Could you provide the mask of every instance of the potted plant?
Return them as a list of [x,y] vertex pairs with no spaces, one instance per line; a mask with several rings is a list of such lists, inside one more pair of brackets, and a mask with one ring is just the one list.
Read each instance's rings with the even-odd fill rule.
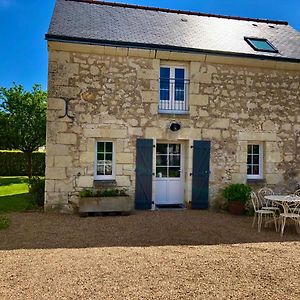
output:
[[87,189],[83,189],[79,194],[80,198],[79,203],[79,212],[80,216],[88,216],[89,213],[100,213],[115,212],[119,212],[123,214],[129,214],[133,207],[133,201],[131,197],[127,193],[126,189],[118,189],[105,189],[99,190]]
[[245,206],[246,202],[250,199],[251,193],[251,188],[248,186],[244,184],[230,184],[230,185],[226,187],[223,191],[223,195],[228,201],[228,208],[230,213],[236,215],[240,215],[244,213],[245,211]]

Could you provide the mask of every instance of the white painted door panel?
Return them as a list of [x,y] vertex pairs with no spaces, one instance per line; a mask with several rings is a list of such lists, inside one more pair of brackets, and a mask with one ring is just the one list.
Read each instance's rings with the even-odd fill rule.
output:
[[184,199],[184,195],[183,160],[183,150],[181,144],[172,144],[164,143],[156,145],[156,191],[155,204],[162,205],[182,204]]

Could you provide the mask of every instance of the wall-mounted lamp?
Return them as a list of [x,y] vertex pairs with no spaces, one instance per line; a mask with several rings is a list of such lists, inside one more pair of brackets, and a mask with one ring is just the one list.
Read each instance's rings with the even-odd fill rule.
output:
[[176,132],[180,130],[181,128],[181,124],[179,122],[173,121],[172,121],[169,126],[169,128],[172,132]]

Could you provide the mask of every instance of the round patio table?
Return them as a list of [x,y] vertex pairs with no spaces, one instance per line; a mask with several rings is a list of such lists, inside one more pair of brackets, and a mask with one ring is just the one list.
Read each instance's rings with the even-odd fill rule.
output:
[[300,209],[300,198],[299,196],[291,195],[268,195],[270,196],[265,196],[266,199],[271,201],[272,202],[282,206],[284,212],[279,215],[283,217],[283,221],[281,227],[281,236],[283,236],[284,229],[285,225],[285,222],[286,218],[290,218],[294,220],[296,222],[296,228],[299,233],[299,229],[297,226],[300,226],[300,223],[297,224],[299,216],[299,214],[291,213],[290,210],[292,204],[294,209],[299,207]]
[[265,196],[266,199],[277,204],[282,206],[284,211],[284,213],[288,213],[289,211],[290,204],[299,203],[300,206],[300,198],[299,196],[289,195],[268,195],[270,196]]

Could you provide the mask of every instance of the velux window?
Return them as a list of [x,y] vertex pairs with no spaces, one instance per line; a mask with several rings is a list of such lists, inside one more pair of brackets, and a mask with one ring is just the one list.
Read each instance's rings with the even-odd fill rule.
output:
[[250,179],[262,179],[263,175],[263,148],[261,144],[248,144],[247,159],[247,178]]
[[174,113],[179,112],[186,111],[188,110],[187,101],[187,90],[188,84],[186,68],[182,67],[161,66],[160,71],[160,93],[159,110],[163,112],[165,111]]
[[272,52],[277,53],[278,51],[267,39],[255,38],[251,38],[245,37],[245,40],[253,49],[257,51]]
[[96,152],[95,173],[95,179],[104,180],[108,179],[112,179],[115,177],[114,174],[114,147],[113,142],[107,141],[96,142]]

